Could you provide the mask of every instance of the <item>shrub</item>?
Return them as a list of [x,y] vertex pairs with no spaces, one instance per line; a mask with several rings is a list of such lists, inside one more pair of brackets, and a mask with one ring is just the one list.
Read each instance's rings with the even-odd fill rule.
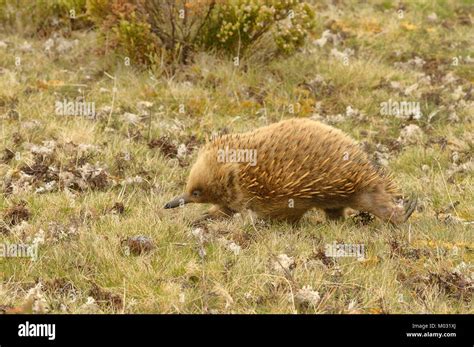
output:
[[249,47],[265,37],[271,36],[277,53],[290,54],[303,45],[306,36],[315,28],[315,16],[311,6],[300,0],[132,0],[88,0],[87,5],[89,14],[104,36],[107,47],[116,48],[141,63],[154,63],[158,55],[169,63],[186,63],[191,52],[201,48],[240,56],[246,53]]
[[151,26],[151,30],[159,37],[161,43],[169,54],[169,58],[174,62],[183,63],[187,61],[190,53],[195,49],[202,34],[204,25],[209,19],[216,5],[216,0],[150,0],[145,3],[144,9],[145,13],[149,14],[149,22]]
[[160,49],[160,43],[156,36],[151,32],[151,26],[148,22],[148,16],[142,11],[145,1],[139,0],[132,1],[122,0],[87,0],[87,12],[89,16],[101,33],[101,42],[103,51],[114,50],[123,55],[130,58],[132,62],[145,65],[153,63],[157,60],[157,55]]
[[309,32],[314,29],[314,13],[309,5],[301,1],[289,0],[235,0],[217,4],[210,19],[206,25],[206,29],[201,38],[203,45],[209,49],[217,48],[235,54],[241,53],[267,33],[271,33],[280,52],[292,53],[303,44],[304,40]]

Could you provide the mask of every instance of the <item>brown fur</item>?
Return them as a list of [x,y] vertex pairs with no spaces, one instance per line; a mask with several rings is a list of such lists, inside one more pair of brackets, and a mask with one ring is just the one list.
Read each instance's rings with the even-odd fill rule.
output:
[[[248,132],[240,134],[222,136],[208,143],[201,151],[190,173],[184,196],[187,202],[210,203],[215,204],[210,215],[229,216],[234,212],[250,209],[265,218],[297,222],[308,209],[317,208],[324,209],[329,220],[342,218],[346,207],[369,212],[382,219],[397,224],[403,222],[409,217],[402,207],[396,205],[394,201],[398,193],[392,179],[382,173],[371,164],[367,156],[352,139],[339,130],[315,121],[304,119],[290,119]],[[256,166],[246,162],[218,162],[218,150],[226,147],[232,149],[255,149],[257,154]]]

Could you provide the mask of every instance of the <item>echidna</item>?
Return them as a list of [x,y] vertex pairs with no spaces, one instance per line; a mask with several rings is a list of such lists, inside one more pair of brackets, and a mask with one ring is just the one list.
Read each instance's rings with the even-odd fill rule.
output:
[[166,204],[164,208],[172,208],[189,203],[213,203],[209,216],[229,216],[236,212],[250,209],[260,217],[297,222],[307,210],[317,207],[324,210],[328,219],[338,219],[344,216],[345,207],[368,212],[383,220],[396,224],[406,221],[412,213],[416,205],[415,199],[402,206],[396,203],[399,193],[391,178],[371,163],[367,156],[354,140],[339,130],[319,122],[306,119],[289,119],[245,133],[220,136],[205,145],[190,172],[185,193]]

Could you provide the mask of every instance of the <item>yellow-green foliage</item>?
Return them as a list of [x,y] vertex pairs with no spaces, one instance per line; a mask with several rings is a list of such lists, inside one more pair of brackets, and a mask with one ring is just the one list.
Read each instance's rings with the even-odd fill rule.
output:
[[209,21],[206,25],[206,30],[201,39],[206,48],[218,48],[235,54],[246,49],[250,45],[264,35],[271,32],[279,50],[286,53],[291,53],[303,44],[305,38],[314,27],[315,14],[306,2],[291,0],[282,0],[278,1],[270,0],[234,0],[220,3],[215,8]]
[[149,24],[145,22],[137,20],[136,15],[133,13],[130,20],[120,20],[118,26],[113,29],[117,39],[118,44],[125,55],[134,61],[140,64],[145,64],[149,62],[153,62],[155,58],[157,50],[157,42],[152,35]]
[[286,24],[283,22],[279,22],[276,24],[276,28],[274,36],[276,43],[280,51],[287,54],[292,53],[298,48],[302,46],[306,37],[315,29],[315,15],[312,9],[308,4],[302,3],[295,7],[292,12],[292,16],[290,20],[290,24]]

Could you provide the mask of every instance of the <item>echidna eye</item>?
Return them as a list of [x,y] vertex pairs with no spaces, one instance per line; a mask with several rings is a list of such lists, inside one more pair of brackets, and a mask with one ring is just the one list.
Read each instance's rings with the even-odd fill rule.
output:
[[192,192],[192,195],[195,197],[199,197],[201,193],[199,190],[196,190]]

